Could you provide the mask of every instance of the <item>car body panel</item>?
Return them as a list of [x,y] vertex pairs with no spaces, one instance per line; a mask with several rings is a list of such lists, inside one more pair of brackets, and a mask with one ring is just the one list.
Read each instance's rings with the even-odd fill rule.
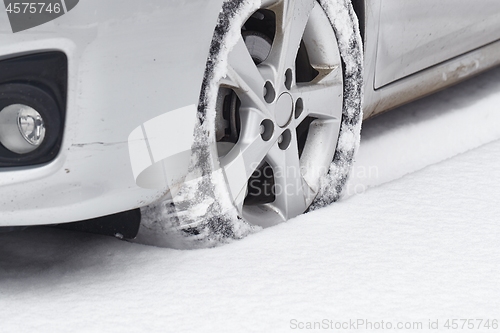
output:
[[496,0],[462,1],[458,0],[383,0],[380,7],[377,50],[377,57],[375,73],[375,89],[379,88],[400,79],[500,39],[500,1]]
[[[401,63],[401,59],[394,63],[397,74],[391,77],[390,82],[381,87],[377,88],[377,81],[378,69],[381,63],[390,63],[387,59],[379,60],[384,57],[389,51],[381,51],[381,35],[378,30],[383,26],[381,11],[386,0],[365,0],[362,12],[363,16],[360,20],[364,25],[362,29],[364,40],[365,65],[364,72],[364,103],[363,107],[364,119],[369,118],[457,83],[492,67],[500,65],[500,32],[499,21],[494,24],[496,28],[489,27],[487,36],[482,39],[494,42],[484,44],[480,47],[475,46],[469,46],[472,50],[458,55],[456,50],[449,54],[450,58],[436,57],[428,49],[428,58],[425,66],[421,63],[418,67],[414,67],[410,70],[407,63],[417,62],[420,56],[419,51],[405,53],[413,55]],[[406,33],[410,39],[420,32]],[[423,26],[418,31],[425,31],[429,27]],[[386,48],[390,48],[390,42],[385,40]],[[449,44],[453,41],[455,37],[449,36]],[[403,43],[411,45],[412,39]],[[418,0],[407,0],[409,4]],[[464,18],[455,18],[459,21]],[[429,36],[428,41],[433,40]],[[413,40],[417,46],[417,41]]]

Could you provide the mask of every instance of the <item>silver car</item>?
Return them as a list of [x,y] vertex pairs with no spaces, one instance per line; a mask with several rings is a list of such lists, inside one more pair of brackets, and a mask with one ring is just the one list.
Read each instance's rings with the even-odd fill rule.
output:
[[[496,0],[236,0],[144,1],[50,0],[51,14],[8,0],[0,11],[0,228],[83,221],[74,226],[134,238],[142,218],[142,234],[160,238],[171,232],[199,239],[239,238],[258,227],[268,227],[338,200],[347,179],[359,139],[362,120],[456,83],[500,63],[500,2]],[[51,13],[57,3],[60,7],[57,15]]]

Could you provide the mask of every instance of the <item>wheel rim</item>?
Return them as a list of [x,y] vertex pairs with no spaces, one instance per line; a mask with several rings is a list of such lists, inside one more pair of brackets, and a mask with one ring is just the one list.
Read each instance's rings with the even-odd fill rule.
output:
[[250,223],[265,226],[273,225],[294,217],[304,212],[314,199],[319,189],[321,177],[327,173],[335,152],[342,115],[343,93],[342,65],[335,36],[329,20],[317,1],[291,1],[281,0],[267,2],[245,22],[240,38],[229,55],[226,77],[219,82],[219,91],[216,108],[216,126],[217,154],[234,204],[241,216]]

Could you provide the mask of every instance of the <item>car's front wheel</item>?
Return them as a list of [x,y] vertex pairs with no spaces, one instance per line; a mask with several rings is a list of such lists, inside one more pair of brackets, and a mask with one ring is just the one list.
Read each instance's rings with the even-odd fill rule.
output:
[[176,210],[176,217],[165,230],[173,226],[183,234],[198,240],[210,240],[205,245],[213,244],[228,238],[240,238],[258,226],[270,226],[292,218],[308,210],[323,206],[338,199],[346,181],[358,142],[361,117],[362,58],[361,41],[355,15],[349,0],[274,0],[254,1],[229,0],[224,3],[214,35],[201,92],[198,110],[199,125],[196,129],[190,173],[184,186],[165,209],[171,217]]
[[319,3],[313,0],[293,1],[276,1],[268,2],[249,16],[240,28],[236,42],[228,56],[225,77],[219,81],[215,123],[217,156],[225,176],[231,198],[240,216],[253,225],[269,226],[290,219],[306,211],[319,193],[321,180],[328,173],[337,145],[342,118],[343,94],[343,68],[336,37],[329,18]]

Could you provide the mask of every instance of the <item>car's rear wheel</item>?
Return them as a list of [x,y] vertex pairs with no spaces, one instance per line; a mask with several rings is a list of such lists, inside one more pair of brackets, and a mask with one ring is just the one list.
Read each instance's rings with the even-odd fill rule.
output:
[[239,214],[249,223],[264,226],[272,225],[292,218],[306,211],[318,194],[321,180],[328,172],[336,150],[342,118],[343,98],[343,67],[336,36],[329,18],[319,3],[314,0],[290,1],[275,0],[267,2],[246,20],[227,61],[227,75],[220,81],[216,106],[216,127],[217,155],[227,183],[231,198]]

